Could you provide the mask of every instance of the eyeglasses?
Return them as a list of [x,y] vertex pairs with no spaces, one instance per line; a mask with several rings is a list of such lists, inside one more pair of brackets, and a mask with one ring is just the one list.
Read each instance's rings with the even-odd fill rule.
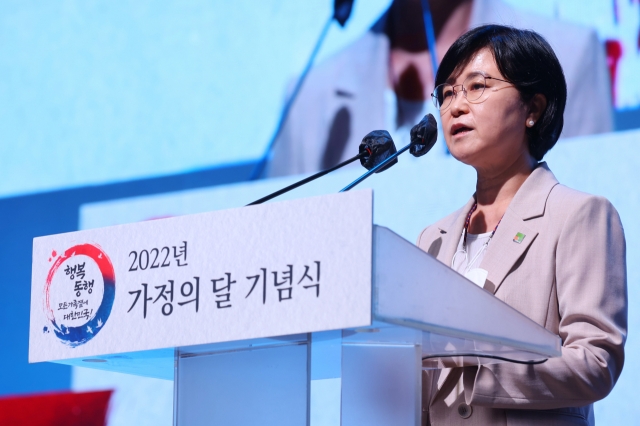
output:
[[470,102],[478,101],[484,93],[486,86],[486,80],[491,79],[509,83],[509,81],[500,79],[494,77],[486,76],[480,73],[472,73],[466,78],[462,84],[452,85],[447,83],[437,86],[431,95],[436,108],[440,110],[446,109],[450,106],[452,99],[456,97],[458,91],[456,87],[460,86],[462,92],[466,99]]

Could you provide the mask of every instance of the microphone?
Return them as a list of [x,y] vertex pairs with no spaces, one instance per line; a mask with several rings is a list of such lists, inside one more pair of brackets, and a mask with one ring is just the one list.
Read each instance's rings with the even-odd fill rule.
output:
[[[359,147],[359,153],[355,156],[337,165],[308,177],[246,205],[248,206],[260,204],[292,190],[349,164],[359,159],[362,165],[369,170],[375,167],[383,162],[396,152],[396,148],[391,137],[387,131],[372,131],[364,137]],[[385,170],[398,162],[396,160],[388,165],[383,169]]]
[[[420,122],[411,129],[410,134],[411,139],[410,143],[398,151],[389,155],[381,162],[370,169],[364,174],[338,192],[345,192],[351,189],[373,174],[387,169],[397,163],[397,157],[409,149],[413,157],[420,157],[427,153],[434,146],[437,139],[437,123],[432,114],[426,114]],[[378,131],[387,135],[392,144],[393,142],[388,132],[384,131]],[[371,132],[368,136],[375,132]]]
[[422,120],[417,125],[413,126],[410,132],[411,143],[410,146],[410,153],[415,157],[421,157],[431,150],[437,139],[437,123],[432,114],[429,114],[424,116]]
[[[395,145],[389,133],[384,130],[375,130],[366,135],[363,139],[359,147],[359,153],[366,153],[360,159],[361,165],[368,170],[370,170],[397,152]],[[395,161],[391,161],[386,167],[377,171],[378,173],[389,168],[397,163],[397,158]]]

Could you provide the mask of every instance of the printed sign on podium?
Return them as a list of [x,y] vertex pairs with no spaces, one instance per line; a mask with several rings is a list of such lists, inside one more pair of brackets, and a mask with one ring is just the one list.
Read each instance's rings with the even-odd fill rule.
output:
[[364,326],[371,323],[371,285],[372,191],[357,191],[347,197],[336,195],[289,202],[193,215],[43,237],[34,239],[29,362],[48,361],[112,353],[128,352]]

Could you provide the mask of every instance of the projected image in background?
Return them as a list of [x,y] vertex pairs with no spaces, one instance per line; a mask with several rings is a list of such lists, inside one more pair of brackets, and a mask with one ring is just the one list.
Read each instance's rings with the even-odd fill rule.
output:
[[[285,94],[299,75],[333,9],[334,0],[265,0],[258,5],[249,0],[238,0],[232,4],[195,0],[187,4],[173,0],[157,5],[144,3],[71,1],[63,3],[9,1],[0,18],[6,42],[0,46],[0,101],[4,106],[0,128],[3,138],[0,160],[5,179],[0,182],[0,197],[180,173],[257,161],[265,151],[277,125]],[[275,162],[271,174],[284,174],[328,164],[351,149],[351,143],[375,128],[388,128],[399,145],[404,140],[403,125],[431,105],[414,97],[428,91],[431,49],[398,41],[390,27],[375,26],[386,10],[388,18],[401,3],[390,0],[355,0],[350,18],[344,27],[332,23],[304,88],[312,92],[299,96],[281,140],[290,140],[306,132],[299,146],[282,143],[279,150],[293,154],[283,169]],[[567,49],[584,67],[570,72],[590,91],[596,90],[585,80],[594,74],[607,79],[608,95],[598,101],[605,106],[615,101],[611,131],[637,127],[640,120],[640,82],[635,75],[640,63],[638,48],[640,0],[475,0],[446,2],[431,0],[439,57],[455,36],[476,22],[486,21],[536,27],[532,22],[554,23],[548,36],[556,49]],[[591,42],[605,65],[588,65],[595,54],[575,39],[571,28],[596,31],[599,42]],[[364,87],[368,80],[373,91],[356,93],[351,87]],[[592,117],[582,116],[585,129],[595,125]],[[417,55],[426,66],[407,66]],[[300,147],[310,147],[309,157],[299,154]],[[420,10],[411,21],[420,26]],[[407,30],[421,32],[416,26],[407,24]],[[590,99],[583,104],[588,110],[595,101]],[[426,44],[421,33],[414,42]],[[328,140],[337,149],[326,151]],[[242,21],[245,31],[239,31],[237,23]],[[372,66],[369,59],[383,66]],[[415,84],[419,78],[423,91]],[[567,108],[572,115],[579,110]]]
[[[617,112],[636,110],[640,107],[640,81],[637,76],[640,65],[640,0],[606,0],[587,2],[572,0],[561,0],[523,1],[507,0],[515,5],[522,4],[523,10],[533,11],[555,18],[595,28],[606,53],[608,69],[610,73],[612,92],[612,102]],[[638,122],[635,127],[640,126]]]
[[[411,127],[425,114],[430,112],[438,116],[429,98],[434,85],[434,69],[452,43],[468,29],[487,23],[499,23],[538,31],[549,41],[563,65],[568,87],[563,138],[614,131],[614,106],[622,109],[640,106],[640,88],[635,78],[629,78],[627,69],[636,69],[640,64],[638,60],[638,2],[634,0],[614,0],[610,2],[589,3],[591,20],[584,20],[584,3],[552,1],[538,11],[546,12],[547,16],[526,10],[533,2],[508,2],[501,0],[429,0],[435,42],[428,42],[429,24],[426,29],[421,0],[395,0],[379,20],[356,41],[312,70],[294,103],[291,112],[275,147],[270,172],[272,176],[306,173],[328,168],[354,155],[361,138],[372,129],[388,129],[398,145],[404,145]],[[576,17],[583,22],[572,23]]]

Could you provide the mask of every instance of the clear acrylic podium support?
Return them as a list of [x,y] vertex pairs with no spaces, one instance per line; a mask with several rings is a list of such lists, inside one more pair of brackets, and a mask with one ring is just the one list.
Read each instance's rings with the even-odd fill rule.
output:
[[373,326],[360,329],[322,332],[271,339],[259,339],[225,344],[207,345],[176,350],[174,422],[177,426],[220,425],[239,425],[334,426],[420,425],[420,381],[422,332],[378,322]]
[[497,363],[509,359],[524,361],[542,361],[546,356],[506,345],[454,337],[374,320],[373,326],[359,328],[205,345],[176,349],[174,388],[174,422],[176,426],[222,425],[347,426],[410,426],[419,426],[421,418],[421,369]]

